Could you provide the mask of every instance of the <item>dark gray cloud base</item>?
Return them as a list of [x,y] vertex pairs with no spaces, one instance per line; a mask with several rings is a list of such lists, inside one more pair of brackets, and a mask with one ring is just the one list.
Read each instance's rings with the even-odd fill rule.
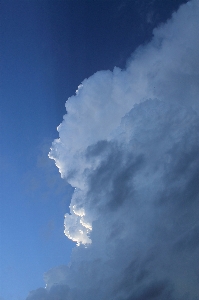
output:
[[26,300],[98,299],[131,300],[199,300],[199,271],[198,267],[199,247],[199,136],[198,96],[199,92],[199,1],[195,0],[183,5],[166,24],[154,30],[154,37],[150,44],[140,48],[134,53],[125,70],[115,68],[113,72],[101,71],[83,81],[76,94],[66,102],[67,114],[58,129],[60,138],[54,141],[50,155],[55,161],[62,176],[75,188],[70,207],[71,214],[65,214],[65,234],[79,245],[73,251],[70,265],[57,267],[45,273],[46,289],[41,288],[30,293]]

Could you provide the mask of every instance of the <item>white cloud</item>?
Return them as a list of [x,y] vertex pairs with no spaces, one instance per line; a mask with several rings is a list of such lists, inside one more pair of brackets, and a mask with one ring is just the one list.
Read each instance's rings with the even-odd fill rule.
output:
[[[57,282],[59,291],[64,291],[58,299],[99,299],[138,300],[145,299],[172,300],[197,300],[198,291],[198,273],[197,268],[199,241],[198,234],[199,230],[198,215],[199,208],[198,197],[199,161],[198,144],[199,120],[198,113],[199,77],[199,1],[194,0],[181,7],[166,24],[154,30],[154,39],[146,46],[140,47],[132,56],[125,71],[115,68],[113,72],[107,71],[98,72],[83,82],[76,95],[69,98],[66,104],[67,114],[58,129],[60,138],[54,141],[50,155],[55,161],[62,175],[75,189],[70,205],[71,215],[65,215],[65,234],[81,246],[74,248],[70,266],[49,271],[45,278],[47,284],[46,299],[51,299]],[[41,299],[33,294],[26,299]]]

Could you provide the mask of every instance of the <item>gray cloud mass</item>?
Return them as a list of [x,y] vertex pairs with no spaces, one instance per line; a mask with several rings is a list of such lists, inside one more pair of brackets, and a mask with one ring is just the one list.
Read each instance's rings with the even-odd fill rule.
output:
[[57,267],[45,273],[46,287],[30,292],[26,300],[67,300],[106,300],[199,300],[199,196],[199,115],[198,99],[199,91],[199,0],[193,0],[181,6],[169,21],[154,30],[153,40],[147,45],[139,47],[128,62],[126,70],[100,71],[82,82],[75,95],[68,99],[66,106],[67,113],[58,129],[60,138],[54,141],[49,156],[54,160],[62,176],[75,188],[70,205],[71,214],[66,214],[64,223],[66,236],[76,242],[78,246],[74,248],[69,265]]

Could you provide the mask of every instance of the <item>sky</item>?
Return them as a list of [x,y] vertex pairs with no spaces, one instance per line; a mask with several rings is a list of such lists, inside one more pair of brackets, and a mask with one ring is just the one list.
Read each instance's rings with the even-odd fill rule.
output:
[[198,116],[199,74],[199,4],[198,0],[186,1],[132,1],[3,1],[1,3],[0,17],[1,87],[0,114],[1,130],[0,171],[0,300],[30,300],[95,299],[140,300],[144,299],[195,300],[199,299],[198,282],[199,276],[198,263],[199,243],[198,204],[198,134],[199,120]]

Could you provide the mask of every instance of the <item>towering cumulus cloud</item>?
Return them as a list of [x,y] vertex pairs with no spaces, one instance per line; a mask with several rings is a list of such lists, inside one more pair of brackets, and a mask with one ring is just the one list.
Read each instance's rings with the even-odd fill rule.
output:
[[154,30],[154,37],[148,45],[138,48],[129,61],[126,70],[116,68],[112,71],[101,71],[84,80],[76,92],[66,103],[67,112],[62,123],[58,128],[60,138],[53,142],[50,156],[55,162],[62,176],[75,188],[70,205],[70,214],[65,215],[65,235],[79,245],[73,251],[70,265],[55,268],[45,274],[46,288],[31,292],[28,299],[111,300],[199,300],[199,272],[198,268],[199,254],[199,123],[199,12],[199,1],[195,0],[181,6],[167,23]]

